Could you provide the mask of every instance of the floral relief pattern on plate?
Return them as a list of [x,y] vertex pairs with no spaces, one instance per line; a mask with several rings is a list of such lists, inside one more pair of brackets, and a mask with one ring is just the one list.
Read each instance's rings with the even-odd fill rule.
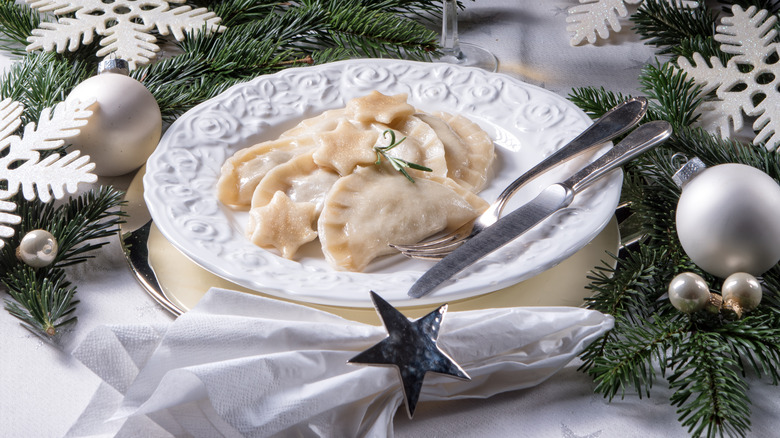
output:
[[[487,186],[479,195],[490,202],[516,177],[578,134],[591,123],[587,116],[564,98],[500,74],[443,64],[374,59],[346,61],[310,67],[289,69],[234,86],[218,96],[190,110],[170,126],[148,163],[144,179],[145,199],[156,224],[166,238],[191,259],[213,273],[248,288],[299,301],[353,307],[372,307],[368,291],[373,290],[395,305],[420,305],[464,298],[493,291],[526,279],[554,266],[587,244],[610,220],[618,201],[622,177],[618,170],[579,195],[571,206],[458,275],[458,279],[423,299],[411,301],[405,294],[410,286],[432,263],[395,256],[379,258],[363,273],[336,271],[328,265],[315,243],[305,246],[299,260],[282,259],[277,253],[254,246],[243,234],[247,215],[224,206],[216,198],[215,186],[223,162],[238,150],[261,141],[273,139],[302,120],[330,109],[343,107],[348,100],[377,90],[385,94],[408,93],[410,102],[422,111],[459,113],[478,123],[495,140],[497,157]],[[585,157],[557,168],[527,185],[511,202],[509,207],[532,198],[547,185],[563,179],[585,163]]]

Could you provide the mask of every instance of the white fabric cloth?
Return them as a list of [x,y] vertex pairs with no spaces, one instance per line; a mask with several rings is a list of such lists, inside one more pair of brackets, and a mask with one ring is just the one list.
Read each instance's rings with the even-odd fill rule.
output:
[[[388,336],[384,327],[367,325],[304,306],[222,289],[211,289],[196,308],[174,321],[167,330],[147,325],[102,326],[90,333],[73,354],[104,381],[68,436],[155,436],[165,431],[173,436],[211,437],[322,436],[393,436],[393,418],[403,399],[398,372],[391,367],[348,364],[347,360]],[[469,382],[431,373],[426,376],[418,406],[425,402],[490,397],[498,393],[536,386],[562,368],[590,343],[614,325],[611,317],[582,308],[560,307],[550,308],[536,307],[446,313],[437,342],[472,378]]]

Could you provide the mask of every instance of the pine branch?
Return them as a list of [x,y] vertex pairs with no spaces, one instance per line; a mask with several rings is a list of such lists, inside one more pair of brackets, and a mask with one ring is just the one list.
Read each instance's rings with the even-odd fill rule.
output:
[[[408,15],[420,19],[430,21],[439,25],[443,9],[443,1],[437,1],[403,0],[360,0],[360,4],[370,9],[383,11],[401,15]],[[464,4],[458,0],[457,4],[460,10],[464,9]]]
[[[122,193],[108,187],[103,187],[96,191],[91,191],[62,205],[44,204],[38,201],[25,202],[17,195],[18,212],[23,221],[16,226],[16,233],[0,253],[0,280],[7,288],[12,300],[6,300],[6,309],[13,315],[20,319],[26,327],[51,337],[63,327],[76,321],[72,316],[78,302],[74,297],[77,288],[65,280],[62,268],[83,262],[90,258],[89,253],[105,245],[109,241],[99,241],[115,234],[124,214],[115,210],[122,204]],[[28,266],[16,258],[15,251],[23,235],[34,229],[45,229],[53,234],[58,243],[59,252],[52,264],[46,267],[35,269]]]
[[0,0],[0,49],[20,57],[26,55],[27,38],[31,33],[32,30],[37,28],[41,22],[40,15],[30,7],[25,5],[20,5],[12,0]]
[[672,406],[678,406],[679,421],[694,436],[744,436],[750,426],[749,400],[747,396],[747,385],[737,372],[738,362],[720,335],[704,331],[692,331],[689,336],[681,338],[669,360],[668,364],[672,372],[668,378],[670,386],[675,391],[671,398]]
[[620,93],[608,91],[603,87],[597,88],[588,87],[571,90],[573,91],[567,98],[576,105],[592,118],[599,118],[611,108],[631,98]]
[[223,1],[209,1],[193,2],[200,7],[206,7],[222,19],[220,24],[228,28],[241,24],[265,19],[268,15],[272,14],[286,2],[275,0],[227,0]]
[[58,254],[52,266],[63,267],[83,262],[90,258],[85,255],[103,246],[109,242],[93,242],[111,236],[117,232],[118,225],[123,222],[123,213],[117,210],[122,204],[122,193],[110,187],[101,187],[75,198],[71,198],[62,205],[32,201],[25,202],[20,194],[15,197],[18,208],[17,212],[22,219],[21,223],[15,226],[16,232],[0,252],[0,279],[20,263],[15,256],[15,250],[24,234],[34,229],[46,229],[57,239],[59,249]]
[[688,79],[686,73],[676,68],[670,63],[657,66],[648,65],[642,70],[639,79],[643,91],[650,100],[648,119],[657,120],[666,120],[675,128],[687,127],[694,123],[698,118],[697,110],[703,100],[701,86],[696,84],[692,79]]
[[36,333],[52,337],[56,335],[63,327],[76,322],[76,318],[73,314],[79,301],[74,299],[76,288],[66,281],[62,270],[56,269],[48,271],[46,275],[42,275],[34,269],[24,265],[19,265],[3,275],[2,280],[13,300],[5,300],[6,308],[12,315],[20,319],[25,327]]
[[[295,3],[266,3],[253,6],[239,0],[231,0],[219,5],[226,10],[257,7],[262,13],[258,19],[251,21],[233,20],[234,24],[221,34],[202,33],[191,35],[179,44],[182,54],[133,71],[133,76],[142,81],[157,99],[165,122],[170,122],[197,104],[218,94],[234,84],[287,68],[350,58],[370,56],[382,57],[391,56],[423,59],[436,50],[436,35],[419,24],[396,13],[378,9],[376,4],[369,2],[367,6],[356,0],[342,1],[307,0]],[[427,11],[431,2],[398,0],[383,2],[395,5],[389,11]]]
[[[354,49],[354,56],[365,57],[382,57],[389,54],[393,56],[419,60],[429,60],[429,54],[437,49],[437,35],[420,24],[405,17],[383,11],[367,8],[359,9],[354,6],[360,2],[353,0],[347,0],[340,2],[333,2],[327,11],[330,28],[328,32],[329,38],[338,45]],[[312,6],[320,3],[315,0]]]
[[654,293],[653,286],[654,278],[658,276],[660,261],[665,259],[665,254],[657,252],[649,246],[640,245],[639,251],[632,253],[626,259],[617,259],[616,267],[612,268],[607,264],[595,268],[587,278],[590,282],[587,288],[595,291],[593,295],[585,299],[587,307],[610,315],[623,317],[630,323],[640,323],[651,314],[651,305]]
[[682,56],[690,60],[694,53],[700,53],[707,61],[714,57],[719,59],[722,65],[726,65],[728,61],[733,55],[720,51],[720,44],[712,37],[707,37],[696,36],[679,41],[679,44],[669,48],[671,54],[678,56]]
[[672,53],[674,47],[679,45],[681,41],[696,38],[713,38],[717,19],[717,15],[712,13],[706,6],[702,5],[698,8],[692,8],[679,7],[665,0],[645,0],[635,14],[631,15],[631,20],[635,25],[634,30],[649,44],[659,48],[658,53],[663,54]]
[[739,369],[742,370],[742,376],[746,374],[747,370],[751,370],[759,376],[768,376],[771,380],[773,385],[780,383],[780,315],[776,312],[770,312],[754,314],[737,321],[727,321],[721,325],[712,328],[712,332],[720,334],[724,343],[729,347],[733,356],[739,358]]
[[588,373],[593,377],[596,384],[595,392],[601,393],[611,401],[619,392],[623,398],[629,387],[642,399],[643,394],[649,397],[656,373],[655,368],[657,363],[666,363],[668,346],[676,341],[687,332],[687,325],[684,320],[658,321],[654,324],[641,325],[633,324],[621,317],[617,317],[615,322],[623,328],[618,336],[614,336],[604,347],[604,354],[594,358]]
[[21,103],[25,106],[25,112],[22,118],[23,126],[32,121],[37,121],[43,109],[51,107],[65,99],[72,88],[92,74],[91,66],[80,61],[72,62],[56,54],[41,52],[34,52],[12,65],[7,72],[0,76],[0,98],[10,98]]

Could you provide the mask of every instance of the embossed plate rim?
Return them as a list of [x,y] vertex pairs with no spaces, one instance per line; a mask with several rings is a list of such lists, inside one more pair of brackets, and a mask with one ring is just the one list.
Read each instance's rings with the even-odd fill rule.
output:
[[[298,261],[285,260],[274,253],[252,245],[241,233],[241,214],[231,211],[217,202],[213,186],[223,161],[238,149],[276,136],[300,120],[343,105],[344,101],[376,89],[387,94],[408,92],[410,101],[424,111],[442,110],[464,114],[484,127],[497,143],[499,157],[496,174],[480,195],[490,201],[523,170],[561,146],[590,123],[590,119],[569,101],[548,91],[501,74],[451,65],[392,60],[373,59],[344,61],[310,67],[292,68],[236,85],[216,97],[193,108],[173,123],[148,161],[143,192],[153,220],[165,237],[188,257],[211,272],[243,286],[269,294],[312,303],[353,307],[371,307],[368,290],[374,290],[395,305],[421,305],[465,298],[501,289],[548,269],[579,250],[604,228],[614,213],[619,198],[622,173],[618,170],[580,195],[572,207],[553,216],[541,226],[484,259],[426,298],[410,301],[405,292],[431,263],[405,259],[398,255],[383,258],[369,267],[373,272],[356,273],[335,271],[314,255]],[[528,186],[515,197],[517,202],[529,199],[545,186],[565,176],[578,163],[556,169]]]

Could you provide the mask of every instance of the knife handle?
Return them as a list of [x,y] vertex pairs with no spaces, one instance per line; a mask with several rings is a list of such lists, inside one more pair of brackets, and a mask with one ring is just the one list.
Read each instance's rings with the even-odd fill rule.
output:
[[664,142],[672,133],[672,126],[667,121],[653,121],[641,125],[629,134],[620,142],[587,166],[586,166],[561,184],[570,188],[575,194],[610,171],[616,169],[642,153]]

